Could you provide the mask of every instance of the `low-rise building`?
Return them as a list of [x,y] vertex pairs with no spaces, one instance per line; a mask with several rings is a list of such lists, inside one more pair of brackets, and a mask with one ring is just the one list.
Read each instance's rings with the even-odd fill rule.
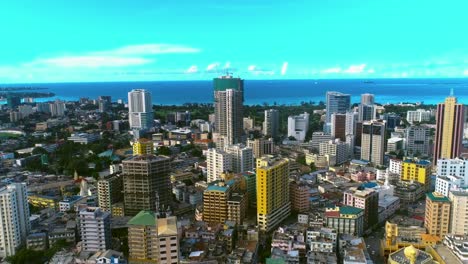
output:
[[79,144],[88,144],[96,141],[100,139],[100,135],[98,134],[80,133],[78,134],[73,134],[66,140],[72,141]]
[[349,206],[343,206],[339,207],[337,206],[326,208],[325,217],[326,226],[336,229],[338,233],[343,234],[348,234],[356,236],[362,236],[364,229],[364,211],[358,208]]

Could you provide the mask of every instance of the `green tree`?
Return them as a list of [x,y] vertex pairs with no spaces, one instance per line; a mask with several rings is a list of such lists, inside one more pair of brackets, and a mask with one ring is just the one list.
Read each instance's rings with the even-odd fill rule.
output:
[[162,146],[158,148],[157,151],[158,155],[162,155],[169,156],[171,155],[171,151],[170,148],[169,148],[165,146]]

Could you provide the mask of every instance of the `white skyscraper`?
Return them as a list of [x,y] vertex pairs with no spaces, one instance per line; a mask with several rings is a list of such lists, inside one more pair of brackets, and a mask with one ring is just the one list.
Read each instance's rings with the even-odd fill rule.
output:
[[207,151],[207,182],[209,183],[221,179],[221,174],[227,171],[232,170],[232,160],[230,155],[222,150],[212,148]]
[[131,129],[146,129],[152,127],[153,123],[153,117],[152,100],[150,92],[145,90],[139,89],[135,89],[128,93],[129,122]]
[[236,173],[240,173],[248,171],[252,171],[254,168],[254,161],[253,152],[252,148],[246,146],[242,144],[237,144],[235,145],[230,145],[225,147],[225,152],[229,154],[231,156],[232,172]]
[[271,136],[272,138],[276,138],[278,136],[279,128],[279,111],[274,109],[268,109],[270,110],[265,110],[264,115],[263,130],[263,134]]
[[309,127],[309,113],[305,112],[305,113],[295,116],[289,116],[288,119],[288,137],[293,137],[298,141],[304,141]]
[[2,258],[13,255],[15,254],[17,249],[26,242],[26,238],[31,229],[29,219],[30,215],[27,197],[27,188],[25,183],[14,183],[0,189],[0,257]]
[[57,100],[54,102],[49,104],[49,110],[52,116],[64,116],[65,110],[66,108],[65,103],[58,100]]

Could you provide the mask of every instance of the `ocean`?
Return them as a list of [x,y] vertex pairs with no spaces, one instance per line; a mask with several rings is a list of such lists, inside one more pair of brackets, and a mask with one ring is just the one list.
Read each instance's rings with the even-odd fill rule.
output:
[[[325,95],[327,91],[336,91],[351,94],[353,103],[360,101],[360,94],[367,93],[375,94],[376,102],[383,104],[388,103],[398,103],[405,102],[431,104],[436,104],[443,101],[445,97],[449,95],[452,88],[460,103],[468,104],[468,78],[464,79],[379,79],[369,80],[357,79],[335,80],[245,80],[245,104],[252,105],[267,103],[271,105],[275,104],[296,105],[302,102],[316,102],[325,101]],[[57,99],[71,101],[76,101],[83,96],[94,100],[101,95],[111,95],[113,102],[120,98],[127,102],[127,93],[134,88],[151,90],[153,103],[157,105],[181,105],[185,103],[213,103],[213,89],[211,81],[156,81],[154,82],[110,82],[88,83],[56,83],[0,85],[0,87],[44,87],[49,89],[43,91],[50,91],[56,95],[52,98],[40,98],[35,101],[48,101]]]

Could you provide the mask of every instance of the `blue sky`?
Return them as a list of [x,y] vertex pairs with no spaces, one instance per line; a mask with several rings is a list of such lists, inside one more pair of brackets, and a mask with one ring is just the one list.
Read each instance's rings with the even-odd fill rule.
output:
[[228,70],[247,79],[348,78],[450,77],[468,76],[468,40],[466,16],[468,1],[445,0],[292,0],[284,1],[246,0],[226,1],[204,0],[193,1],[183,0],[141,0],[137,1],[123,0],[86,0],[74,1],[52,0],[0,0],[0,83],[27,82],[187,80],[210,79]]

